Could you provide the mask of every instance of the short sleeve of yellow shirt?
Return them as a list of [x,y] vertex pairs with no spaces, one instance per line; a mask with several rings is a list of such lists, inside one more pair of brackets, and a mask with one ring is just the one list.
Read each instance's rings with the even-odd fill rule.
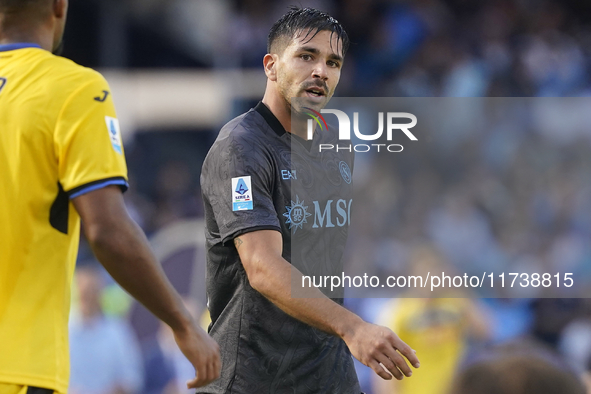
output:
[[71,94],[66,101],[58,116],[54,139],[55,149],[59,164],[58,168],[59,180],[63,188],[68,194],[71,199],[87,192],[98,189],[108,184],[118,185],[126,189],[127,183],[124,177],[126,167],[119,123],[117,119],[108,84],[100,74],[93,73],[95,77]]

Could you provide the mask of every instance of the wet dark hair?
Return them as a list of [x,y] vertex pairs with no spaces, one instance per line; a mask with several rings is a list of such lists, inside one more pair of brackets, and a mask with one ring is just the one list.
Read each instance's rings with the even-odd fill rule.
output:
[[312,39],[321,31],[330,31],[332,40],[332,34],[336,34],[341,43],[343,58],[349,46],[349,39],[347,33],[338,21],[326,13],[313,8],[300,8],[296,6],[291,6],[289,11],[278,20],[272,27],[269,33],[267,43],[267,50],[269,54],[279,41],[285,39],[290,40],[296,37],[297,34],[301,32],[308,41]]

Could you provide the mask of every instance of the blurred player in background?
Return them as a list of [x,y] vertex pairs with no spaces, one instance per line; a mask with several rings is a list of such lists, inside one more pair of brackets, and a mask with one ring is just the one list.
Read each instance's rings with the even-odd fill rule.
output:
[[[267,52],[263,60],[267,83],[263,100],[253,109],[225,125],[205,160],[201,180],[205,206],[207,249],[207,286],[211,318],[210,333],[220,343],[223,369],[221,379],[198,391],[202,393],[240,393],[298,392],[332,394],[360,394],[360,388],[350,353],[385,379],[399,378],[413,374],[404,357],[416,368],[420,365],[414,351],[389,329],[368,323],[318,291],[310,298],[291,298],[292,258],[310,265],[326,264],[325,259],[307,249],[300,252],[302,259],[291,255],[292,233],[323,242],[323,253],[343,250],[347,232],[345,222],[324,231],[311,229],[311,222],[306,225],[304,201],[320,200],[327,205],[328,196],[349,197],[353,156],[347,153],[319,157],[312,147],[332,136],[317,131],[312,141],[306,141],[305,127],[292,129],[292,114],[302,108],[291,108],[291,97],[303,98],[308,106],[320,111],[332,96],[338,83],[348,43],[347,33],[335,19],[318,10],[293,8],[270,28]],[[307,196],[293,203],[291,191],[304,178],[316,185],[300,191]],[[291,163],[292,146],[310,170],[294,172]],[[340,163],[340,169],[328,166],[325,161]]]
[[177,343],[196,369],[196,378],[187,384],[197,387],[216,379],[220,368],[217,344],[193,320],[153,255],[142,231],[128,216],[121,193],[127,189],[127,173],[120,133],[109,87],[101,75],[50,53],[59,46],[64,30],[68,0],[0,0],[0,322],[0,394],[67,392],[69,366],[67,329],[71,284],[77,252],[81,218],[89,242],[98,259],[112,276],[130,293],[173,329]]
[[[468,294],[459,291],[435,293],[420,288],[410,290],[405,296],[389,301],[384,307],[377,322],[390,328],[408,341],[421,356],[423,365],[414,378],[398,382],[387,382],[380,379],[374,379],[373,386],[375,394],[447,394],[457,369],[465,355],[465,351],[470,340],[485,342],[489,337],[489,322],[486,316],[475,301],[469,298]],[[448,264],[438,250],[430,245],[420,245],[416,247],[410,258],[411,275],[422,275],[427,272],[452,272],[453,268]]]
[[70,321],[69,331],[71,368],[70,377],[69,394],[105,394],[109,393],[124,394],[133,394],[139,392],[142,387],[143,371],[141,360],[141,353],[136,336],[128,322],[115,316],[106,316],[104,312],[101,297],[105,282],[105,273],[93,263],[77,266],[75,273],[75,281],[78,303],[74,310],[73,317]]
[[547,394],[586,394],[587,392],[582,381],[570,370],[562,365],[560,361],[553,359],[533,348],[529,352],[522,354],[517,354],[511,349],[492,351],[488,358],[468,366],[461,371],[456,378],[452,389],[449,394]]

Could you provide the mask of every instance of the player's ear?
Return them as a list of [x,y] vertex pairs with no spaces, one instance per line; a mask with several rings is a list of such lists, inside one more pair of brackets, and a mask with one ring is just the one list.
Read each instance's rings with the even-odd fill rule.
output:
[[65,17],[67,13],[68,4],[68,0],[53,0],[53,6],[52,11],[54,16],[59,19],[65,18]]
[[277,73],[276,69],[277,61],[277,55],[273,54],[266,54],[263,59],[263,62],[265,73],[269,80],[274,81],[278,80],[277,79]]

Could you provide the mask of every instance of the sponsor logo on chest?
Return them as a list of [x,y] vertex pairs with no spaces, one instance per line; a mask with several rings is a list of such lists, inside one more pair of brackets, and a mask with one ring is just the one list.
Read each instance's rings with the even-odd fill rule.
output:
[[[296,194],[296,201],[291,200],[291,205],[286,207],[286,212],[282,215],[286,218],[285,222],[293,232],[295,234],[298,229],[303,229],[305,226],[313,229],[322,228],[342,227],[350,225],[352,199],[347,200],[343,199],[333,200],[328,200],[324,203],[317,201],[312,201],[312,207],[306,204],[304,200],[300,201],[299,197]],[[313,216],[313,219],[307,220]]]

